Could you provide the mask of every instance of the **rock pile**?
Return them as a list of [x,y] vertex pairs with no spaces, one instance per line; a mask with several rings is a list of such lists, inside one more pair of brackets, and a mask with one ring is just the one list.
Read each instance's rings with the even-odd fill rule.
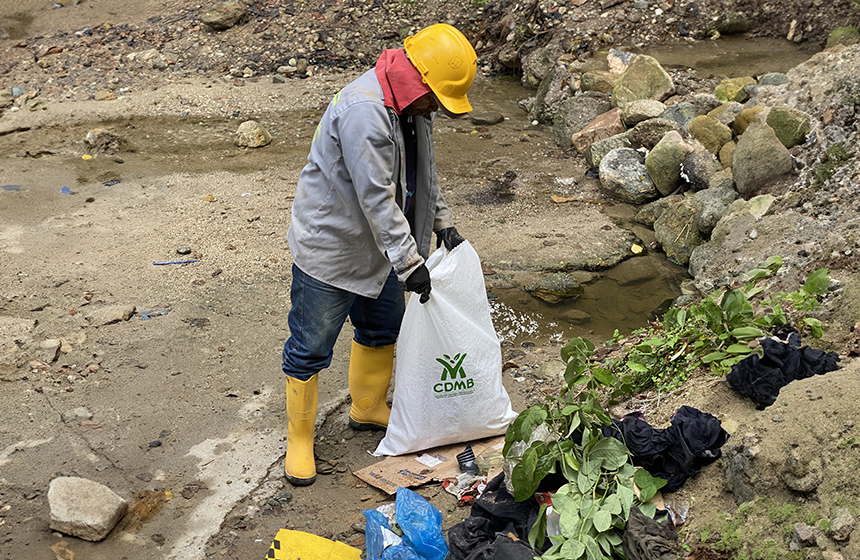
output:
[[[549,68],[545,65],[557,49],[553,43],[532,57],[524,72],[531,79],[542,76],[535,97],[520,104],[537,121],[552,122],[558,146],[572,147],[599,170],[600,188],[605,196],[634,204],[654,204],[641,211],[636,220],[652,228],[670,260],[686,266],[694,249],[709,239],[714,228],[736,198],[750,199],[794,171],[789,150],[804,143],[812,130],[811,115],[785,104],[768,105],[760,100],[760,93],[780,88],[790,80],[783,74],[767,74],[757,79],[750,77],[727,79],[718,84],[713,93],[678,95],[672,78],[655,58],[611,49],[606,69],[587,69],[577,60],[561,54]],[[601,76],[601,91],[586,89],[598,82],[586,76]]]

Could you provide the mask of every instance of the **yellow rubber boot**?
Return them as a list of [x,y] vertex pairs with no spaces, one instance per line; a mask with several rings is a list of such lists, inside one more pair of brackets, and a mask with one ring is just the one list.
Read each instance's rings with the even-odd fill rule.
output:
[[352,403],[349,416],[349,427],[358,430],[386,430],[389,420],[390,410],[386,402],[387,393],[392,375],[395,344],[377,348],[367,347],[353,341],[351,351],[349,370],[349,386]]
[[286,407],[288,422],[287,449],[285,463],[285,474],[288,481],[296,486],[306,486],[312,484],[316,478],[314,454],[314,440],[315,424],[318,402],[318,376],[315,375],[306,381],[302,381],[291,377],[286,377]]

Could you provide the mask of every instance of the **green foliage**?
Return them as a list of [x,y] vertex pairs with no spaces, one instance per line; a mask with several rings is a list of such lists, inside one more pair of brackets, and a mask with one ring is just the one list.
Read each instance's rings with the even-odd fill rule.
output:
[[829,271],[825,269],[815,270],[795,293],[777,292],[767,296],[766,281],[774,276],[783,263],[781,257],[771,257],[759,267],[748,272],[749,279],[741,286],[725,288],[714,292],[696,304],[670,309],[660,321],[635,331],[625,340],[616,335],[614,342],[625,342],[629,347],[624,358],[606,366],[621,380],[625,392],[637,391],[653,386],[662,391],[672,390],[681,386],[692,372],[701,366],[708,367],[712,373],[720,375],[727,373],[733,365],[756,351],[753,341],[792,321],[799,330],[819,339],[823,333],[823,326],[819,320],[802,315],[817,308],[819,300],[827,291],[830,282]]
[[[510,474],[516,500],[521,501],[533,496],[541,480],[551,472],[560,472],[567,482],[553,494],[553,510],[559,514],[560,535],[547,537],[546,506],[541,509],[538,522],[533,525],[528,538],[532,546],[542,547],[548,537],[553,543],[543,557],[547,560],[602,560],[622,556],[621,537],[632,507],[638,507],[644,514],[654,516],[655,504],[646,502],[667,482],[631,465],[631,453],[622,442],[602,435],[601,427],[612,422],[598,400],[600,391],[617,387],[620,382],[609,369],[594,364],[591,360],[595,347],[587,339],[575,338],[561,350],[561,357],[567,364],[565,375],[567,386],[558,397],[552,397],[523,411],[507,429],[504,453],[509,460],[515,455],[514,446],[528,445]],[[548,427],[549,437],[532,441],[536,427]],[[638,498],[634,489],[634,480],[641,493]]]
[[773,509],[768,512],[768,515],[771,521],[776,524],[783,524],[797,515],[798,507],[792,504],[786,503],[779,507]]

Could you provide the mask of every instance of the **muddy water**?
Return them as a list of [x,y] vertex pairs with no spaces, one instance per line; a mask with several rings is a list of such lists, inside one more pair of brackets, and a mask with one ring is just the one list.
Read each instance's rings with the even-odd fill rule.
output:
[[660,254],[631,259],[603,273],[595,281],[584,286],[584,294],[575,300],[552,305],[532,296],[520,289],[491,290],[491,312],[501,341],[516,344],[541,343],[545,341],[565,342],[574,337],[586,337],[596,344],[610,339],[616,331],[626,335],[660,316],[680,293],[680,283],[688,276],[685,269],[671,264]]
[[755,76],[770,72],[785,72],[807,60],[821,49],[814,45],[798,44],[784,39],[764,38],[725,37],[718,40],[705,40],[673,45],[658,45],[647,47],[642,52],[657,59],[663,66],[691,68],[703,77],[732,77]]

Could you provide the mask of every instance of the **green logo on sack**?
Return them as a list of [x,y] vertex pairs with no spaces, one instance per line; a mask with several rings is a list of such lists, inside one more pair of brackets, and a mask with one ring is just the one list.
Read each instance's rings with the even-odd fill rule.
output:
[[441,358],[435,358],[443,367],[441,378],[439,382],[433,385],[433,390],[436,394],[436,398],[443,398],[470,394],[474,392],[474,380],[468,377],[462,365],[466,357],[466,353],[457,354],[452,357],[446,354]]

